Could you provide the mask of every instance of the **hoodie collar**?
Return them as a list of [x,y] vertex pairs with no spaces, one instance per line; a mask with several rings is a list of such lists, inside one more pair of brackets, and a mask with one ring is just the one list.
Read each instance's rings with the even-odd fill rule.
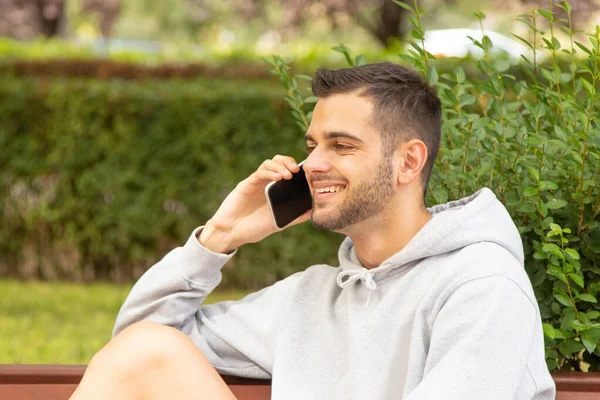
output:
[[371,293],[377,289],[377,282],[389,275],[399,273],[403,270],[407,270],[418,263],[422,259],[450,252],[464,247],[470,244],[484,241],[495,243],[505,248],[523,264],[523,250],[520,236],[509,214],[490,189],[483,188],[472,195],[459,200],[427,208],[433,218],[424,225],[403,249],[386,260],[378,267],[368,270],[359,261],[352,240],[348,237],[343,241],[338,252],[340,271],[337,278],[338,285],[343,289],[349,288],[358,281],[362,282],[369,291],[366,306],[369,302]]

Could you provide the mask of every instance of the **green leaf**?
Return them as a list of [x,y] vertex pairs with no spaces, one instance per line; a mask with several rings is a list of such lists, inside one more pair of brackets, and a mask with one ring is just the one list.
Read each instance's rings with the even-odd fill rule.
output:
[[555,182],[551,181],[542,181],[539,183],[543,183],[545,191],[546,190],[556,190],[558,189],[558,185]]
[[585,330],[589,327],[575,319],[574,319],[570,321],[570,325],[575,329],[579,331]]
[[[566,339],[567,337],[567,336],[566,332],[562,329],[555,329],[555,339]],[[556,304],[555,302],[554,304]]]
[[298,74],[295,76],[299,79],[310,81],[312,81],[313,78],[311,76],[303,74]]
[[486,35],[484,35],[482,39],[482,44],[484,48],[485,51],[488,51],[493,48],[493,43],[491,39]]
[[554,74],[550,71],[544,68],[541,69],[542,73],[542,74],[551,85],[552,86],[556,82],[556,78]]
[[420,32],[415,29],[416,30],[412,30],[411,37],[418,40],[423,40],[424,38]]
[[549,209],[558,209],[563,207],[568,204],[567,203],[565,200],[553,199],[546,203],[546,205],[548,208]]
[[549,228],[554,232],[558,233],[562,232],[562,228],[558,224],[554,223],[550,223]]
[[571,155],[576,161],[579,165],[581,165],[583,164],[583,160],[581,156],[578,152],[574,151],[571,154]]
[[600,341],[600,329],[596,328],[587,331],[582,334],[581,337],[582,342],[587,351],[590,353],[594,352],[595,349]]
[[303,102],[305,103],[303,104],[307,104],[316,103],[319,99],[319,98],[315,96],[312,96],[305,98]]
[[523,212],[527,214],[532,214],[536,212],[536,208],[533,204],[529,203],[524,203],[526,204],[521,205],[518,210],[519,212]]
[[574,306],[569,297],[565,292],[561,291],[555,290],[554,294],[554,298],[560,303],[565,306],[570,308],[574,308]]
[[403,60],[412,64],[414,64],[414,63],[416,59],[414,56],[406,54],[399,54],[399,57]]
[[581,77],[580,76],[580,81],[590,96],[594,96],[596,91],[593,85],[586,80],[585,78]]
[[538,188],[536,187],[527,187],[524,191],[524,195],[527,197],[537,196],[538,194]]
[[565,253],[571,258],[575,260],[579,260],[580,258],[580,257],[579,253],[575,250],[571,248],[567,248],[566,250],[565,248]]
[[522,42],[532,50],[534,50],[534,46],[527,40],[515,34],[510,33],[512,34],[511,35]]
[[600,317],[600,311],[594,310],[593,310],[586,313],[587,317],[592,320]]
[[535,168],[529,167],[527,167],[528,170],[530,174],[534,177],[536,181],[539,181],[539,170]]
[[414,9],[407,4],[406,4],[399,0],[392,0],[394,3],[403,8],[413,13],[413,14],[416,13]]
[[569,278],[573,280],[579,287],[584,288],[584,280],[578,275],[571,273],[570,275],[569,273]]
[[586,53],[591,56],[592,54],[592,52],[585,46],[579,42],[575,41],[574,42],[580,49]]
[[485,14],[481,12],[473,12],[472,15],[476,18],[480,20],[486,19],[485,18]]
[[416,18],[415,19],[413,15],[409,15],[409,20],[415,29],[413,30],[419,32],[421,28],[420,29],[419,23]]
[[553,12],[545,10],[541,9],[537,9],[537,12],[546,19],[551,22],[555,21],[554,20]]
[[342,43],[341,42],[339,46],[336,46],[331,48],[335,51],[343,54],[349,66],[354,66],[354,63],[351,57],[351,49]]
[[547,253],[549,253],[556,256],[560,258],[564,258],[564,257],[561,250],[556,244],[552,243],[546,243],[542,246],[542,250]]
[[428,70],[427,77],[428,83],[433,86],[434,85],[438,82],[439,78],[439,75],[437,69],[436,70],[435,66],[430,66]]
[[365,54],[361,54],[356,57],[355,65],[359,66],[362,65],[366,65],[367,63],[366,57],[363,55]]
[[460,96],[460,103],[461,107],[468,105],[474,104],[476,102],[476,98],[474,95],[467,93],[466,93]]
[[543,325],[543,329],[545,336],[549,337],[550,339],[554,339],[555,335],[555,331],[552,325],[548,324],[549,323],[544,323]]
[[462,84],[466,79],[466,75],[462,67],[457,67],[453,72],[453,73],[456,77],[457,83]]
[[580,300],[591,303],[597,303],[597,299],[592,295],[587,293],[584,293],[579,295],[576,297]]
[[552,37],[552,41],[553,47],[555,50],[559,50],[561,48],[561,44],[560,43],[556,37]]
[[571,359],[572,355],[584,349],[584,347],[582,343],[574,339],[566,339],[566,340],[562,342],[559,346],[559,351],[566,357]]
[[546,202],[543,202],[541,198],[538,198],[538,210],[545,219],[548,213],[548,208],[545,203]]

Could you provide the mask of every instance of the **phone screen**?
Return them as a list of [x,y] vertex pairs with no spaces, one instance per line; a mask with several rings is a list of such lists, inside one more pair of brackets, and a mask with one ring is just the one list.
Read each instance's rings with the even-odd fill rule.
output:
[[266,193],[277,227],[281,229],[312,208],[312,198],[309,186],[302,165],[298,173],[292,173],[292,178],[288,180],[280,180],[269,185],[266,189]]

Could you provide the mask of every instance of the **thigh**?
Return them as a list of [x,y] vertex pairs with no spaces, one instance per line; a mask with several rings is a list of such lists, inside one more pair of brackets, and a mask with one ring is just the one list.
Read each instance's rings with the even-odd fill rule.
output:
[[196,399],[222,399],[232,400],[236,398],[220,375],[196,345],[183,333],[173,328],[147,321],[143,321],[132,325],[124,330],[104,347],[102,357],[104,363],[119,365],[116,370],[123,374],[119,379],[125,379],[145,393],[140,397],[146,399],[161,398]]

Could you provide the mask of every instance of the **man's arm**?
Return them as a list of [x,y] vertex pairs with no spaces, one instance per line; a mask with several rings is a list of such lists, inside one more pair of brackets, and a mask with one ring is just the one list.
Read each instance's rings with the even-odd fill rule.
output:
[[208,294],[217,286],[221,279],[221,268],[234,254],[227,255],[212,253],[196,240],[197,229],[184,245],[170,252],[160,261],[149,269],[135,284],[124,303],[117,317],[113,332],[114,337],[127,327],[139,321],[148,320],[176,328],[186,334],[199,348],[220,373],[256,378],[269,378],[272,371],[273,356],[272,345],[280,309],[285,309],[286,295],[297,278],[292,276],[260,291],[249,295],[239,301],[228,301],[210,305],[201,305]]
[[171,251],[160,261],[149,269],[136,283],[128,295],[118,314],[113,331],[113,337],[133,323],[144,320],[150,320],[161,324],[178,328],[189,322],[204,300],[220,282],[222,277],[221,270],[225,263],[234,256],[235,251],[228,255],[213,253],[198,242],[197,235],[202,231],[202,227],[195,230],[184,245]]
[[[235,249],[247,243],[256,242],[280,230],[274,224],[264,193],[265,186],[273,180],[289,179],[299,168],[291,157],[276,156],[273,160],[267,160],[250,176],[238,184],[222,203],[219,209],[203,228],[195,231],[183,246],[172,251],[143,275],[131,290],[118,315],[113,332],[113,337],[130,325],[143,320],[148,320],[179,329],[193,340],[220,372],[251,377],[268,377],[271,370],[272,354],[267,347],[272,341],[272,331],[275,326],[278,308],[283,300],[279,298],[279,287],[293,281],[289,279],[249,296],[238,302],[224,302],[217,305],[200,306],[205,298],[221,282],[221,268],[235,253]],[[308,220],[311,212],[307,212],[289,225],[294,225]]]
[[549,374],[534,375],[530,369],[546,368],[543,355],[543,337],[540,318],[537,307],[516,282],[502,275],[495,275],[468,281],[457,288],[445,302],[435,319],[424,375],[415,389],[407,395],[406,400],[443,400],[496,399],[501,400],[523,398],[531,399],[537,388],[548,386],[547,399],[553,399],[553,385]]

